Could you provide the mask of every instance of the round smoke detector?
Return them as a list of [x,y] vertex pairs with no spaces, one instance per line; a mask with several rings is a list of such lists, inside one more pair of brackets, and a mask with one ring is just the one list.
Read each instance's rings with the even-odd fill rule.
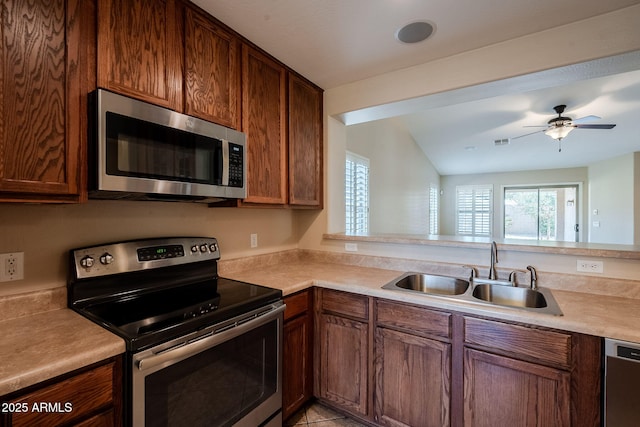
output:
[[418,43],[427,39],[434,33],[435,29],[434,25],[425,21],[417,21],[406,25],[397,30],[394,37],[401,42],[408,44]]

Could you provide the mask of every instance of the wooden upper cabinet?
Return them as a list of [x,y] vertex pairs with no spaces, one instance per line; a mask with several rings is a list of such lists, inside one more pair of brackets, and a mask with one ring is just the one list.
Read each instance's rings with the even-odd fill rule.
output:
[[182,112],[182,64],[181,9],[176,6],[175,0],[98,0],[98,85],[103,88],[171,109]]
[[323,123],[322,114],[323,91],[294,73],[289,73],[289,80],[289,204],[293,206],[322,208],[322,127]]
[[247,196],[243,202],[250,203],[275,204],[283,205],[287,203],[287,138],[286,69],[279,63],[244,43],[242,49],[242,131],[246,134],[247,142]]
[[234,35],[218,26],[209,16],[188,7],[185,12],[185,80],[184,84],[185,106],[185,113],[229,127],[239,130],[240,122],[240,62],[239,41]]
[[0,201],[70,202],[79,201],[83,166],[81,150],[86,118],[86,94],[82,92],[87,80],[81,41],[91,33],[86,28],[92,20],[85,17],[87,3],[79,0],[54,0],[47,2],[36,2],[24,0],[12,0],[1,3],[0,83]]

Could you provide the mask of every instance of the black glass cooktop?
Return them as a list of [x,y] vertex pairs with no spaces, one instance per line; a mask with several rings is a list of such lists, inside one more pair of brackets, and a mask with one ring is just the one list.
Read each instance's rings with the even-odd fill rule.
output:
[[138,350],[231,318],[258,308],[281,299],[283,293],[278,290],[224,278],[218,278],[201,282],[134,296],[124,297],[118,300],[89,305],[79,310],[84,315],[98,322],[125,339],[129,350]]

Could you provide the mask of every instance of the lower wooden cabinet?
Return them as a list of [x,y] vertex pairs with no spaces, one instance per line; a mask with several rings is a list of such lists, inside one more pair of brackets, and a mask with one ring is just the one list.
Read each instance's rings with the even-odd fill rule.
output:
[[319,319],[320,339],[322,344],[320,354],[320,383],[321,397],[335,403],[351,412],[365,417],[368,412],[367,400],[368,396],[368,353],[369,349],[368,336],[368,326],[366,322],[354,320],[328,314],[322,314]]
[[540,426],[557,427],[570,426],[570,372],[470,349],[464,349],[464,393],[465,399],[464,414],[465,426],[483,427],[508,426]]
[[373,425],[390,426],[450,426],[457,427],[510,426],[515,425],[545,427],[598,427],[601,423],[601,338],[587,335],[436,310],[410,304],[325,289],[316,289],[316,298],[315,395],[327,404]]
[[449,426],[450,416],[451,348],[449,344],[397,331],[377,327],[375,343],[375,412],[374,421],[385,426]]
[[478,427],[502,425],[516,425],[546,427],[597,427],[601,425],[600,405],[601,397],[601,338],[582,334],[493,320],[464,316],[464,407],[463,422],[458,425]]
[[0,426],[26,427],[37,426],[122,426],[122,357],[116,357],[102,363],[47,382],[40,386],[36,386],[21,394],[14,394],[0,398],[0,402],[7,406],[8,411],[4,413],[0,419]]
[[317,393],[318,397],[357,417],[369,418],[370,412],[370,360],[369,353],[371,349],[369,319],[369,298],[348,293],[323,289],[319,289],[316,298],[317,315],[316,320],[317,340],[318,348],[316,349]]
[[284,299],[286,305],[284,326],[283,367],[283,419],[287,419],[299,409],[313,396],[313,332],[312,291],[308,290],[289,296]]

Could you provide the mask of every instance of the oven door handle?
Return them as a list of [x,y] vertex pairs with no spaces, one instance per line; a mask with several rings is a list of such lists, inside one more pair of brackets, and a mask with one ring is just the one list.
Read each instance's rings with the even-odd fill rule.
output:
[[233,327],[223,327],[220,332],[215,332],[211,335],[205,335],[204,337],[193,342],[181,345],[142,359],[137,363],[138,369],[142,371],[151,369],[160,365],[167,366],[187,358],[231,339],[275,319],[284,312],[286,306],[284,304],[268,312],[243,323],[239,323]]

